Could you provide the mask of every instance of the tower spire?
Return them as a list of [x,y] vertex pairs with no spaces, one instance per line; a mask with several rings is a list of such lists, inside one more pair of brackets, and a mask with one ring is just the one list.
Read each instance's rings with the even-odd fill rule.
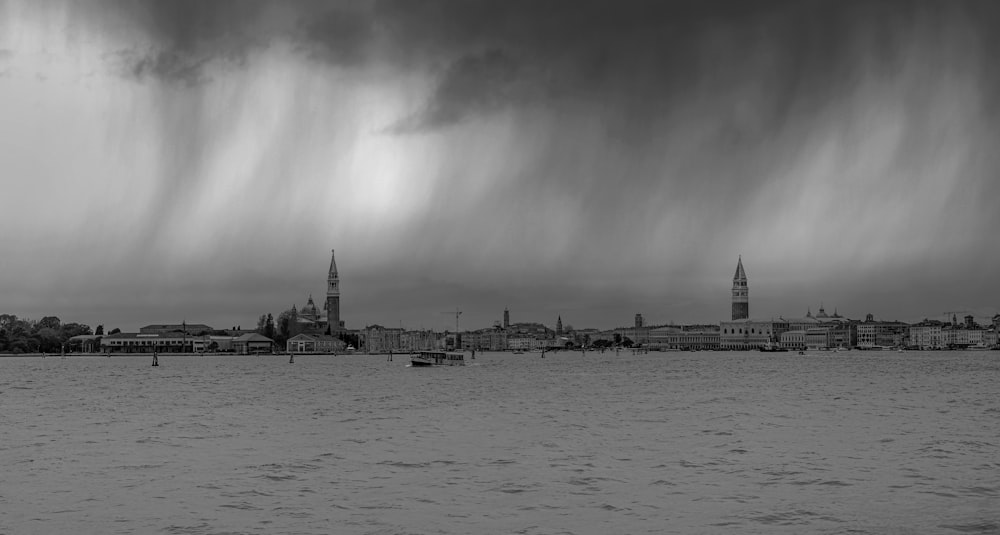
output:
[[749,319],[748,302],[748,290],[747,277],[742,263],[742,259],[740,254],[733,281],[732,294],[732,320]]
[[331,333],[339,331],[342,327],[342,322],[340,319],[340,301],[339,276],[335,258],[335,250],[331,249],[331,258],[328,276],[328,283],[326,299],[324,307],[327,313],[327,321],[328,327]]

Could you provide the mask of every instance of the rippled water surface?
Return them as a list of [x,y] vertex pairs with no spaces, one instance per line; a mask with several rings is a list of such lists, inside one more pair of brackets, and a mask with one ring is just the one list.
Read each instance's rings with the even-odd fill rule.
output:
[[1000,352],[770,354],[705,352],[633,354],[481,355],[464,368],[410,368],[402,356],[297,357],[292,365],[283,357],[161,357],[158,369],[145,357],[0,358],[0,533],[319,534],[622,533],[1000,533]]

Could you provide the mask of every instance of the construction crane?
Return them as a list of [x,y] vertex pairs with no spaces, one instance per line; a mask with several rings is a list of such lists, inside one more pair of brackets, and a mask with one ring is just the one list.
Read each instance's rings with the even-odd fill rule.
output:
[[455,349],[458,350],[459,344],[459,318],[462,313],[462,311],[457,308],[453,311],[441,312],[443,314],[454,314],[456,323],[455,336]]
[[457,335],[459,328],[459,316],[463,313],[457,307],[455,311],[440,312],[443,314],[454,314],[455,316],[456,323],[456,327],[455,331]]

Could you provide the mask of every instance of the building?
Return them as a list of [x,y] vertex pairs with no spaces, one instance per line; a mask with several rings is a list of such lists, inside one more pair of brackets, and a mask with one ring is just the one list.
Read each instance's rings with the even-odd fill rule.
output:
[[324,305],[325,315],[319,310],[310,294],[306,305],[300,309],[294,305],[284,313],[288,318],[287,326],[281,327],[289,338],[294,337],[299,334],[306,334],[315,335],[326,334],[337,336],[346,332],[345,325],[340,315],[340,298],[339,275],[335,259],[335,254],[332,250],[330,264],[328,272],[326,298]]
[[648,348],[653,349],[686,350],[718,350],[720,345],[720,331],[716,329],[697,328],[692,329],[682,326],[663,326],[650,328],[648,332]]
[[778,340],[776,332],[780,333],[782,328],[786,324],[782,322],[742,319],[728,322],[720,322],[720,349],[729,350],[748,350],[757,349],[774,343]]
[[293,353],[332,354],[344,352],[346,348],[346,343],[339,339],[331,335],[321,334],[306,334],[302,333],[290,338],[286,343],[286,351]]
[[364,331],[365,346],[366,352],[372,354],[381,353],[398,352],[402,351],[403,347],[402,341],[404,332],[402,328],[388,328],[377,324],[366,327]]
[[909,327],[909,347],[917,348],[922,350],[931,349],[941,349],[947,344],[943,334],[944,323],[936,320],[925,320]]
[[747,277],[744,270],[740,256],[733,280],[732,295],[732,321],[749,319],[749,311]]
[[275,344],[273,340],[259,333],[248,333],[235,338],[232,342],[233,349],[238,354],[248,355],[251,354],[273,353]]
[[792,350],[803,350],[807,348],[806,339],[806,331],[802,330],[789,330],[781,333],[779,339],[779,347]]
[[805,330],[805,341],[806,349],[811,350],[824,350],[830,347],[829,337],[830,333],[828,327],[815,327]]
[[856,348],[861,349],[868,349],[896,347],[907,345],[909,333],[909,326],[904,323],[898,322],[876,321],[872,314],[866,314],[866,321],[856,324],[857,338]]
[[324,307],[327,314],[327,326],[331,334],[344,331],[345,325],[341,318],[340,311],[340,298],[339,275],[335,259],[335,250],[331,249],[331,259],[328,274],[326,301]]
[[499,326],[481,329],[475,331],[463,333],[462,340],[463,349],[483,351],[504,351],[507,347],[507,332]]
[[159,333],[117,333],[103,336],[100,342],[101,352],[110,353],[198,353],[203,352],[208,348],[210,340],[208,336],[199,336],[189,335],[182,332],[171,331]]
[[189,324],[183,322],[180,324],[152,324],[140,328],[139,334],[152,334],[180,332],[195,335],[212,332],[213,328],[204,324]]
[[403,331],[400,335],[400,350],[406,352],[425,351],[439,349],[441,342],[438,334],[430,330],[414,330],[410,331]]

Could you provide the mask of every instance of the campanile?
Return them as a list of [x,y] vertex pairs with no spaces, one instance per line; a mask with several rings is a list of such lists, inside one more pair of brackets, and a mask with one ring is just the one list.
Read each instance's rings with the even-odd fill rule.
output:
[[732,295],[732,320],[749,319],[747,277],[744,270],[740,256],[733,280]]
[[339,279],[338,272],[335,260],[335,251],[331,249],[331,260],[328,275],[328,283],[325,307],[327,314],[328,327],[329,327],[331,334],[341,329],[340,310],[340,300]]

